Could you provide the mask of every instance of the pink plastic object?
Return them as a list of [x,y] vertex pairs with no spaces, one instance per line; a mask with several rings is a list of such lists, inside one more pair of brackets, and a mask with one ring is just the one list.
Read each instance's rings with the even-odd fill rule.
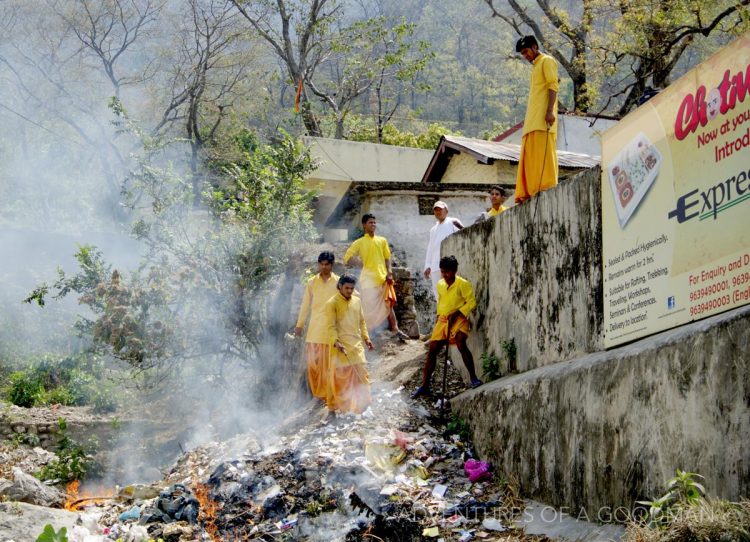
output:
[[470,459],[465,462],[464,468],[465,472],[472,483],[491,478],[491,474],[489,471],[490,467],[488,463],[484,461],[479,461],[472,459]]

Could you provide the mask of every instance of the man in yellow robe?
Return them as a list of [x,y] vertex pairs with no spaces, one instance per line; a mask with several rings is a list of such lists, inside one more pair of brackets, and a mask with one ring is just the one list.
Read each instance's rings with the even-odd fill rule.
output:
[[309,279],[306,285],[295,329],[295,336],[301,337],[309,316],[309,323],[305,340],[305,357],[307,365],[307,379],[312,395],[317,398],[325,400],[327,396],[328,362],[330,358],[329,331],[324,315],[325,302],[338,293],[337,286],[338,276],[332,272],[335,257],[332,252],[324,251],[318,256],[318,274]]
[[463,362],[470,376],[472,389],[482,385],[475,372],[473,357],[466,343],[471,328],[467,316],[476,308],[476,302],[471,283],[467,280],[457,275],[458,262],[454,256],[447,256],[440,259],[440,271],[443,277],[438,283],[437,321],[433,330],[426,359],[422,384],[411,394],[412,398],[430,394],[430,384],[432,375],[436,367],[438,354],[444,346],[455,345],[461,354]]
[[362,223],[364,235],[352,243],[344,255],[344,263],[348,265],[361,266],[360,289],[363,308],[368,329],[374,330],[387,319],[388,323],[388,329],[397,337],[402,340],[410,338],[399,329],[393,308],[396,303],[396,297],[393,285],[393,274],[391,270],[391,254],[387,240],[383,237],[374,235],[377,225],[376,217],[369,213],[362,216]]
[[330,412],[336,411],[361,413],[367,408],[371,401],[369,376],[367,371],[364,346],[373,351],[374,347],[369,337],[360,298],[353,295],[356,279],[344,274],[337,280],[338,293],[327,301],[324,312],[329,334],[329,342],[332,346],[328,378],[326,403]]
[[559,88],[557,62],[550,56],[539,52],[537,41],[534,36],[526,36],[517,41],[516,50],[533,66],[526,114],[523,127],[523,132],[515,195],[515,203],[521,203],[529,199],[541,191],[547,190],[557,185],[558,167],[556,148],[557,118],[557,95]]

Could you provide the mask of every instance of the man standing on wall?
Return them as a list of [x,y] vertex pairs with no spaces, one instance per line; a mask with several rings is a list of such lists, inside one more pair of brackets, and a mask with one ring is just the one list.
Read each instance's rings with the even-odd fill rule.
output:
[[547,190],[557,185],[558,165],[556,150],[557,116],[557,96],[559,88],[557,62],[550,56],[539,52],[537,41],[534,36],[525,36],[517,41],[516,51],[533,65],[526,115],[524,122],[515,196],[516,203],[521,203],[529,199],[541,191]]
[[430,237],[425,259],[424,275],[425,279],[431,279],[433,292],[437,300],[437,284],[441,277],[438,271],[440,258],[440,247],[443,240],[450,235],[458,231],[464,227],[460,221],[454,218],[448,216],[448,208],[446,203],[442,201],[436,201],[433,206],[433,212],[437,221],[430,231]]
[[472,388],[476,388],[482,384],[475,372],[473,357],[467,345],[467,339],[470,332],[469,314],[477,306],[471,283],[467,280],[457,275],[458,262],[454,256],[448,256],[440,259],[439,266],[442,277],[438,285],[437,321],[433,330],[424,368],[422,385],[412,392],[411,397],[416,398],[430,393],[431,378],[437,363],[437,357],[443,346],[454,345],[458,348],[465,366],[469,374]]
[[309,279],[306,285],[295,329],[295,335],[300,338],[303,333],[305,324],[310,316],[305,342],[305,356],[307,364],[307,376],[309,387],[314,397],[325,400],[327,395],[327,381],[328,369],[327,364],[330,357],[328,327],[324,317],[324,308],[327,301],[338,293],[337,286],[338,276],[332,272],[335,257],[332,252],[324,251],[318,256],[318,274]]
[[373,350],[374,346],[369,337],[360,298],[353,294],[356,281],[352,276],[342,275],[337,284],[338,292],[326,302],[323,319],[328,326],[329,342],[332,346],[329,370],[326,402],[330,413],[335,411],[361,413],[367,408],[371,401],[369,376],[367,371],[364,350],[365,344],[369,350]]
[[345,265],[361,266],[360,287],[363,308],[366,322],[368,329],[374,330],[387,319],[389,329],[400,341],[409,339],[408,335],[399,329],[393,308],[396,303],[396,297],[393,285],[393,274],[391,268],[391,254],[387,240],[383,237],[375,235],[377,223],[375,216],[369,213],[362,216],[362,223],[364,235],[353,243],[346,252],[344,256]]

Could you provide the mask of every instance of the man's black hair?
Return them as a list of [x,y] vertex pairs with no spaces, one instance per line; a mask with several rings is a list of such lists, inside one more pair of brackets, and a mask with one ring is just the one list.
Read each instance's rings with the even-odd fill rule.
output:
[[342,275],[339,279],[337,284],[338,288],[339,288],[345,284],[349,283],[355,285],[356,283],[356,278],[350,275]]
[[369,213],[365,213],[367,214],[364,214],[361,221],[363,225],[366,224],[369,219],[374,219],[376,218],[374,214]]
[[439,269],[443,270],[456,272],[458,268],[458,262],[455,256],[451,255],[447,256],[441,258],[439,262]]
[[538,43],[536,39],[533,35],[528,35],[519,39],[516,44],[516,52],[519,53],[526,48],[531,48],[533,44],[538,47]]
[[333,253],[329,251],[322,251],[318,257],[318,263],[320,263],[326,261],[332,264],[335,262],[335,257]]
[[506,191],[502,186],[498,185],[492,185],[489,190],[490,193],[494,190],[498,191],[503,197],[507,197],[507,195]]

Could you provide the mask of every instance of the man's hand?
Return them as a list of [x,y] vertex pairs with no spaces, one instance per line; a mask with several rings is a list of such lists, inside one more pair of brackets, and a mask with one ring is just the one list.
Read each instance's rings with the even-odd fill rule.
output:
[[459,220],[455,219],[453,221],[454,227],[455,227],[460,230],[464,228],[464,226]]
[[346,263],[345,261],[345,265],[349,267],[360,268],[363,266],[361,259],[359,257],[353,256]]
[[423,273],[425,279],[429,279],[431,275],[431,268],[426,268]]
[[336,340],[334,343],[334,347],[339,350],[339,351],[345,355],[347,355],[346,350],[344,346],[340,341]]
[[374,350],[374,345],[371,340],[368,339],[364,341],[367,347],[370,351]]
[[392,272],[388,272],[386,278],[386,282],[389,284],[393,284],[394,281]]
[[545,119],[548,129],[554,124],[555,120],[555,118],[553,112],[549,111],[547,111],[545,117]]
[[301,337],[303,334],[303,328],[301,327],[295,327],[294,329],[294,333],[296,337]]

